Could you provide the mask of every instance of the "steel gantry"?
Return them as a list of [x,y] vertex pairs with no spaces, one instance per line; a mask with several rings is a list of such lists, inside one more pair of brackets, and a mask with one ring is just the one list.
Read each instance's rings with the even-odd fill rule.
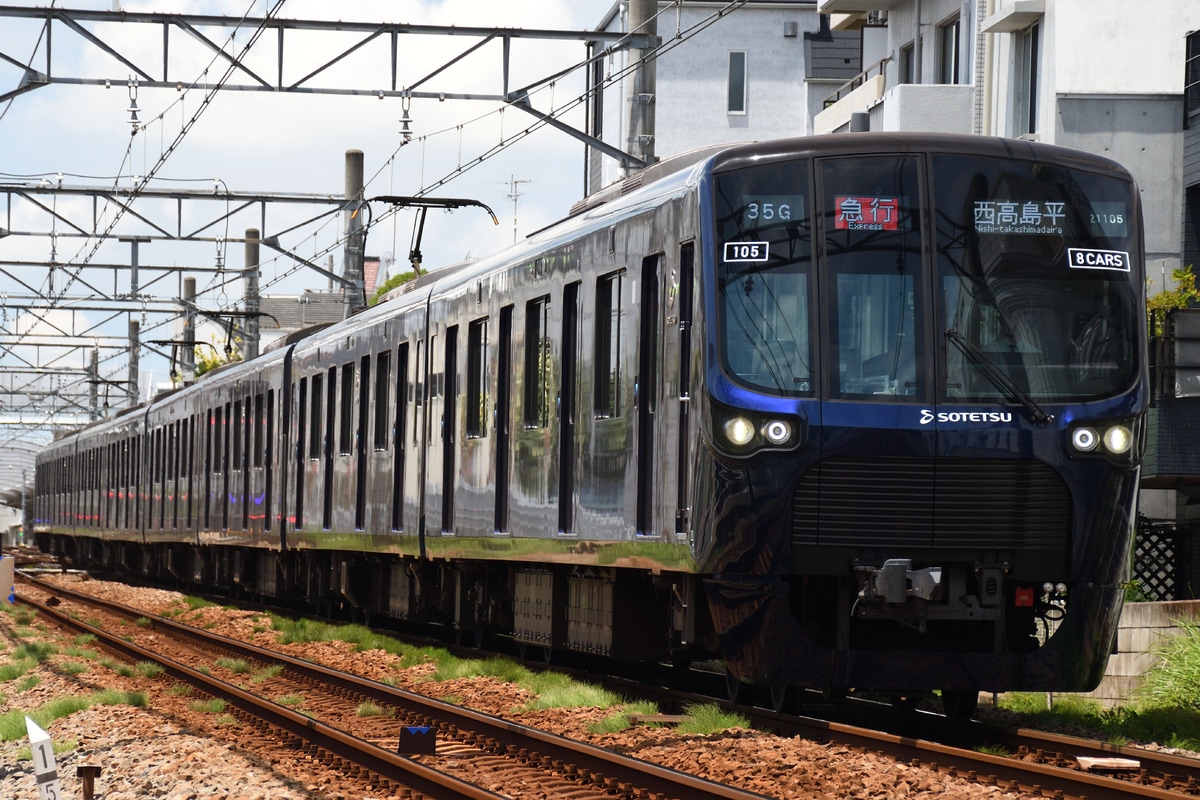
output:
[[[181,38],[191,39],[233,67],[236,78],[225,83],[221,90],[410,99],[479,100],[506,103],[547,122],[621,162],[627,168],[646,166],[642,160],[535,109],[528,100],[531,92],[564,76],[560,71],[523,86],[510,86],[511,50],[513,40],[576,41],[591,45],[586,62],[601,60],[620,49],[648,50],[658,44],[653,34],[609,32],[310,20],[95,10],[0,5],[0,18],[41,20],[45,48],[37,66],[0,49],[0,59],[22,71],[17,86],[0,93],[0,103],[43,86],[57,84],[107,87],[126,84],[131,73],[141,86],[182,90],[204,87],[191,74],[184,75],[172,64],[171,47],[178,49]],[[492,42],[501,49],[498,74],[500,85],[492,91],[447,92],[427,88],[427,84],[451,67],[479,54]],[[55,29],[114,58],[128,70],[128,74],[102,77],[62,74],[54,68],[53,47]],[[205,34],[205,29],[264,29],[275,32],[276,68],[273,76],[263,76]],[[400,38],[408,36],[443,36],[472,40],[465,48],[414,80],[401,81],[399,64]],[[315,69],[293,76],[285,66],[289,35],[298,32],[351,33],[359,38]],[[386,48],[391,65],[386,85],[343,87],[320,84],[332,68],[354,54],[372,48]],[[161,64],[150,66],[134,50],[89,28],[87,24],[110,23],[142,28],[161,36]],[[139,35],[136,40],[143,43],[153,39]]]
[[[110,401],[137,402],[137,355],[142,348],[174,363],[180,340],[139,340],[139,327],[149,317],[163,320],[222,314],[200,308],[184,286],[196,282],[183,275],[227,272],[237,281],[256,264],[259,243],[345,287],[361,288],[361,243],[350,229],[346,249],[358,248],[358,275],[348,260],[341,276],[279,245],[281,236],[339,213],[353,212],[370,199],[356,195],[237,192],[215,180],[212,189],[163,191],[140,181],[127,188],[67,185],[60,178],[0,183],[0,275],[11,288],[0,292],[0,425],[44,431],[87,422],[106,412]],[[540,89],[623,48],[648,53],[661,43],[651,27],[648,33],[428,25],[96,10],[0,5],[0,19],[30,21],[40,43],[34,56],[12,52],[0,40],[0,104],[10,103],[39,88],[57,85],[107,87],[130,85],[179,91],[214,89],[207,71],[198,78],[181,52],[202,54],[226,73],[218,91],[400,99],[406,109],[412,99],[493,101],[513,107],[581,141],[630,170],[646,165],[645,156],[633,155],[567,124],[552,111],[537,110],[530,99]],[[571,66],[522,85],[512,85],[513,45],[517,41],[579,41],[586,54]],[[116,237],[130,246],[130,263],[60,262],[55,252],[58,239],[99,240]],[[174,241],[214,243],[219,254],[217,267],[147,262],[139,246]],[[451,37],[465,44],[441,49],[445,60],[402,75],[403,37]],[[246,29],[262,34],[255,56],[273,46],[274,70],[270,75],[246,62],[223,32]],[[391,70],[370,75],[380,83],[350,86],[334,68],[361,54],[386,60]],[[491,57],[485,85],[451,92],[435,88],[457,73],[450,68]],[[3,243],[22,237],[49,237],[51,257],[45,261],[5,258]],[[317,67],[293,68],[297,36],[322,36],[322,49],[333,54]],[[255,262],[240,269],[220,264],[225,243],[253,244]],[[129,351],[129,379],[119,379],[101,368],[100,352],[118,353]],[[313,207],[313,213],[301,224],[274,225],[272,210],[297,205]],[[231,218],[244,213],[256,214],[258,228],[232,237],[225,232]],[[61,64],[109,63],[114,75],[78,74]],[[105,228],[105,215],[115,207],[131,222],[120,236]],[[128,317],[128,338],[99,332],[121,315]],[[99,313],[101,321],[81,326],[61,312]],[[54,59],[66,48],[108,58]],[[224,312],[231,329],[247,312]],[[89,200],[90,210],[81,210],[78,198]],[[437,207],[435,198],[423,198],[429,207]],[[6,87],[4,75],[18,76]],[[377,198],[392,204],[399,198]]]

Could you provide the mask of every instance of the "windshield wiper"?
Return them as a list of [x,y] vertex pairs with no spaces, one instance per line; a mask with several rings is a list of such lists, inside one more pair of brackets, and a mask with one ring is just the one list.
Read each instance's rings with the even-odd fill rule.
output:
[[1052,422],[1055,417],[1041,408],[1028,394],[1021,390],[1006,372],[984,351],[955,329],[951,328],[946,331],[947,338],[955,343],[972,364],[997,388],[1003,391],[1019,403],[1028,411],[1033,422],[1041,424]]

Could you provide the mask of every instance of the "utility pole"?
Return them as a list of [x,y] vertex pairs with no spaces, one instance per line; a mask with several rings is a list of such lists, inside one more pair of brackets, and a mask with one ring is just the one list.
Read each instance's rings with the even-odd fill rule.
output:
[[347,150],[345,156],[346,243],[344,251],[343,274],[347,284],[344,288],[344,318],[348,317],[365,306],[364,272],[363,267],[365,236],[362,216],[366,205],[363,198],[364,178],[364,156],[362,150]]
[[518,199],[521,195],[518,189],[518,184],[527,183],[532,183],[533,181],[529,179],[517,179],[510,174],[509,191],[505,198],[512,200],[513,206],[513,242],[516,243],[518,238],[517,223],[517,209]]
[[190,385],[195,381],[196,314],[195,310],[196,292],[196,280],[192,278],[185,278],[183,282],[184,306],[183,344],[180,358],[182,385]]
[[99,347],[93,347],[91,354],[89,373],[89,420],[94,421],[101,419],[103,415],[99,406],[99,399],[98,395],[100,378],[99,373]]
[[244,358],[247,362],[258,356],[260,351],[260,331],[259,318],[260,304],[259,285],[260,281],[259,258],[260,233],[258,229],[251,228],[246,230],[245,240],[245,268],[244,273],[246,317],[244,327],[246,340],[244,350]]
[[130,319],[128,325],[129,340],[128,387],[127,392],[129,400],[129,407],[136,406],[139,400],[139,378],[140,322],[134,319]]
[[642,59],[636,68],[631,84],[630,106],[630,152],[648,165],[656,162],[654,141],[655,137],[655,114],[656,72],[655,61],[648,57],[657,43],[657,18],[658,0],[632,0],[629,7],[630,15],[630,33],[646,35],[650,43],[644,50],[631,50],[631,57],[636,60]]

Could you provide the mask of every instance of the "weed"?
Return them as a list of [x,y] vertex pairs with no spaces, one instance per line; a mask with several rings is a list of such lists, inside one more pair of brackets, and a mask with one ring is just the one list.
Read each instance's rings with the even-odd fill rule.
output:
[[750,728],[749,722],[742,716],[724,711],[717,704],[690,704],[684,707],[685,718],[677,726],[677,731],[682,734],[703,735],[708,735],[732,728]]
[[[609,716],[595,723],[590,723],[587,727],[588,732],[595,734],[605,734],[618,733],[630,727],[630,715],[648,715],[658,713],[658,708],[654,703],[647,701],[639,701],[628,705],[620,712]],[[661,727],[661,723],[647,723],[647,727]]]
[[137,673],[147,678],[154,678],[163,674],[165,670],[161,665],[154,662],[146,661],[141,661],[134,665]]
[[253,683],[262,683],[281,674],[283,670],[283,665],[276,664],[268,667],[263,668],[255,672],[251,679]]
[[1001,745],[986,744],[978,746],[974,748],[975,751],[984,754],[992,755],[1006,758],[1011,756],[1011,752],[1006,748]]
[[227,703],[223,700],[218,698],[213,698],[205,701],[197,701],[190,704],[189,709],[193,711],[206,713],[219,714],[224,712]]
[[215,665],[228,670],[236,674],[243,674],[251,671],[251,667],[249,663],[243,659],[223,658],[216,659]]
[[359,705],[356,710],[357,716],[362,717],[386,716],[390,718],[394,716],[394,711],[384,708],[373,702],[367,701]]
[[134,669],[130,666],[117,661],[115,659],[107,657],[103,657],[98,660],[98,663],[123,677],[133,677],[135,673]]
[[98,691],[93,697],[95,703],[99,705],[127,705],[137,707],[145,707],[147,703],[147,695],[142,692],[131,692],[112,689]]

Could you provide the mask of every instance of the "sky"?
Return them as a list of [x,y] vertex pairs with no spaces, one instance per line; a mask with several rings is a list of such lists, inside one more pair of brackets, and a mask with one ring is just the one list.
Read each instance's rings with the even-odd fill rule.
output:
[[[367,195],[417,195],[534,123],[534,117],[494,102],[412,99],[409,108],[413,138],[406,145],[400,133],[402,102],[398,98],[334,97],[295,93],[217,92],[204,104],[204,91],[180,92],[139,87],[133,95],[142,125],[131,136],[129,68],[60,25],[53,26],[52,66],[57,76],[118,79],[110,87],[51,85],[27,92],[0,106],[0,184],[62,179],[65,186],[130,187],[152,172],[151,188],[343,194],[347,150],[362,150]],[[428,193],[432,196],[474,198],[493,208],[501,224],[476,209],[429,213],[422,244],[426,268],[489,255],[520,237],[561,218],[583,194],[583,143],[546,126]],[[67,312],[70,301],[95,292],[128,292],[127,273],[71,265],[129,263],[129,244],[48,235],[0,237],[0,262],[53,260],[61,264],[52,278],[46,268],[6,267],[0,274],[0,333],[43,331],[49,323],[18,315],[7,298],[29,292],[23,282],[46,294],[67,292],[49,321],[76,328],[99,324],[96,314]],[[299,19],[339,19],[356,21],[583,30],[594,29],[613,5],[612,0],[539,0],[535,3],[488,0],[351,0],[335,4],[313,0],[284,0],[277,16]],[[143,293],[175,298],[188,268],[194,268],[202,307],[227,307],[241,298],[242,286],[214,269],[244,266],[244,244],[153,242],[139,247],[140,264],[177,266],[181,273],[143,273]],[[267,231],[282,231],[279,244],[323,265],[332,254],[336,271],[341,272],[341,216],[286,231],[319,212],[312,206],[268,211]],[[65,8],[262,17],[279,1],[241,0],[73,0]],[[510,86],[524,86],[584,60],[584,43],[514,39]],[[435,91],[500,94],[501,48],[493,42],[422,87]],[[423,76],[477,40],[445,36],[400,38],[400,85]],[[349,33],[287,33],[284,78],[297,79],[361,37]],[[376,42],[337,65],[321,83],[342,88],[386,88],[390,80],[390,50]],[[262,293],[287,295],[328,288],[327,279],[265,248],[260,253]],[[42,70],[46,48],[40,20],[0,19],[0,53]],[[413,232],[413,215],[398,214],[371,228],[366,253],[400,262],[389,271],[403,271]],[[111,24],[95,30],[142,65],[161,70],[162,37],[147,27]],[[172,30],[170,75],[215,84],[223,70],[202,47]],[[0,209],[0,227],[48,232],[65,230],[49,213],[22,201]],[[538,109],[558,108],[583,93],[583,72],[577,69],[534,97]],[[273,80],[279,52],[273,34],[258,40],[245,58],[252,69]],[[257,209],[235,215],[223,237],[239,238],[262,222]],[[84,221],[92,218],[92,200],[60,198],[58,209]],[[142,340],[170,338],[175,333],[151,313],[143,323]],[[0,91],[10,91],[20,82],[22,70],[0,58]],[[142,367],[157,385],[167,379],[165,362],[143,352]],[[116,354],[102,358],[105,377],[124,378],[126,358]],[[0,364],[48,358],[0,346]],[[60,365],[80,367],[85,353],[76,350],[56,360]],[[135,236],[135,221],[125,218],[112,231]],[[563,118],[578,129],[584,127],[581,107]],[[249,30],[239,33],[232,48],[239,51],[251,40]],[[104,330],[127,331],[126,317],[110,321]],[[219,205],[194,212],[207,220],[221,213]],[[214,28],[205,33],[222,43],[230,31]],[[11,2],[12,6],[44,6],[48,3]]]

